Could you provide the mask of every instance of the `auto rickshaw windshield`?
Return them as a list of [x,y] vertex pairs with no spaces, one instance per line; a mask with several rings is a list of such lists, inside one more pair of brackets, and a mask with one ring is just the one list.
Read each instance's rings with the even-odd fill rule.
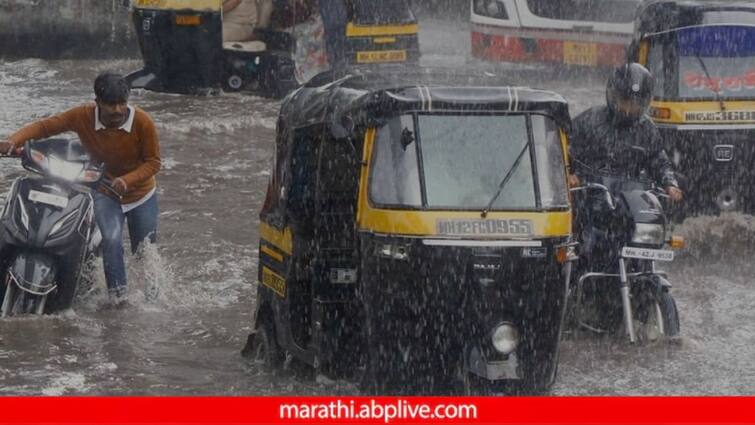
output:
[[379,1],[371,0],[352,0],[353,21],[358,25],[377,25],[400,24],[407,24],[416,22],[416,19],[409,4],[408,0],[383,0]]
[[[526,210],[567,208],[568,204],[563,151],[558,127],[550,118],[540,115],[447,115],[413,114],[394,118],[378,130],[373,153],[370,198],[374,204],[402,208],[421,208],[441,210],[483,210],[495,198],[492,210]],[[508,173],[509,178],[499,196],[494,197]]]
[[653,36],[649,41],[648,67],[656,77],[654,96],[662,98],[695,99],[706,99],[715,100],[719,97],[729,99],[750,99],[755,97],[755,26],[722,26],[718,25],[684,28],[670,33]]

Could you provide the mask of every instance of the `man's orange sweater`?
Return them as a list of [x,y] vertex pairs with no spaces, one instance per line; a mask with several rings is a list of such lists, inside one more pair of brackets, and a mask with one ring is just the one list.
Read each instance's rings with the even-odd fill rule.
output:
[[61,114],[35,122],[21,129],[9,138],[16,146],[20,146],[27,141],[48,138],[69,131],[77,133],[83,145],[93,160],[104,163],[107,178],[112,179],[119,177],[123,179],[127,186],[127,190],[120,201],[125,204],[138,201],[148,194],[156,185],[155,175],[160,171],[161,164],[158,135],[154,123],[147,113],[137,107],[133,107],[133,123],[130,133],[123,129],[105,129],[95,130],[95,104],[90,104],[74,108]]

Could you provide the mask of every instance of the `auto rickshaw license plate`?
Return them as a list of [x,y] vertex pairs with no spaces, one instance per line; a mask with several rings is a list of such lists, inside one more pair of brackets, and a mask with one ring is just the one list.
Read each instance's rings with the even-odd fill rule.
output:
[[384,51],[365,51],[357,52],[357,63],[373,63],[396,62],[403,62],[407,60],[407,52],[404,50],[388,50]]
[[565,41],[563,45],[563,53],[564,63],[572,65],[593,66],[597,65],[598,61],[598,53],[597,44],[593,43],[582,43]]
[[674,252],[669,250],[661,250],[627,247],[623,247],[621,255],[625,258],[631,258],[658,261],[673,261],[674,257]]
[[174,18],[177,25],[186,26],[197,26],[201,24],[201,19],[199,15],[178,15]]

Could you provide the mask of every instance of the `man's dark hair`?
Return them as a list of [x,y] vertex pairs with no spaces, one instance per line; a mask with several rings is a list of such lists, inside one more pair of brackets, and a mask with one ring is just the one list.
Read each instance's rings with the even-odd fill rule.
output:
[[94,83],[94,91],[97,99],[108,104],[114,104],[127,102],[130,94],[130,86],[123,76],[119,74],[111,72],[104,72],[97,76]]

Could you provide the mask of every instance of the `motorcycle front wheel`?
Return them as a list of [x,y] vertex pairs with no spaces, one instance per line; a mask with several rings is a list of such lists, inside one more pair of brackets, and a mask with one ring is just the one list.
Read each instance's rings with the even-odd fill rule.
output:
[[640,341],[650,342],[658,340],[664,337],[673,337],[678,335],[680,331],[680,327],[677,308],[674,300],[670,293],[666,291],[652,291],[646,290],[634,295],[632,300],[633,314],[633,322],[636,334]]

